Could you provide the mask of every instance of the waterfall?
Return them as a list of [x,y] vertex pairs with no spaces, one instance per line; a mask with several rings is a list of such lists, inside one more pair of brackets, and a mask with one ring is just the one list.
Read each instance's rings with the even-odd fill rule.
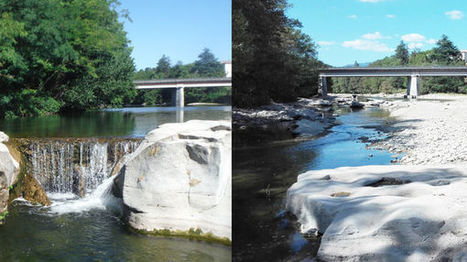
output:
[[21,143],[26,150],[30,164],[32,174],[39,182],[48,193],[71,193],[83,197],[90,194],[107,178],[114,174],[116,165],[121,158],[135,151],[141,140],[137,139],[98,139],[92,138],[86,139],[78,138],[76,139],[70,138],[64,139],[20,139]]

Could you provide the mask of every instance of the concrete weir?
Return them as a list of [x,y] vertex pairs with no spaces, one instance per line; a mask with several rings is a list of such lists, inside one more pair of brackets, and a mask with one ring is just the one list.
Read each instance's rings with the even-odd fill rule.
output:
[[426,76],[430,77],[439,76],[462,76],[467,77],[467,66],[460,66],[458,67],[389,67],[385,68],[379,67],[364,67],[342,68],[329,68],[320,70],[319,81],[320,92],[323,97],[327,96],[327,78],[330,77],[408,77],[407,94],[410,98],[416,98],[419,94],[419,78]]

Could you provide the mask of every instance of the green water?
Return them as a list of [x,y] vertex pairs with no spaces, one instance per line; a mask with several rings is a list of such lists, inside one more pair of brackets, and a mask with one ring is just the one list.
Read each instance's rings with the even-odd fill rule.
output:
[[[58,214],[53,212],[48,208],[33,206],[23,201],[16,201],[9,208],[9,212],[4,225],[0,225],[0,261],[152,261],[203,261],[231,261],[231,247],[200,241],[178,238],[149,236],[132,232],[117,214],[103,208],[83,209],[78,202],[69,212]],[[171,107],[158,108],[154,107],[128,108],[106,110],[73,115],[51,116],[0,121],[0,129],[12,137],[40,138],[57,137],[78,137],[82,139],[86,137],[142,137],[149,131],[165,123],[181,122],[193,119],[210,120],[231,120],[231,106],[193,106],[181,111]],[[52,206],[71,203],[77,196],[52,199]]]
[[231,120],[231,106],[188,106],[182,111],[174,107],[132,107],[117,109],[111,109],[77,114],[42,116],[44,117],[24,118],[0,121],[0,130],[12,137],[142,137],[148,132],[165,123],[180,122],[194,119],[211,120]]
[[219,261],[230,261],[231,249],[222,245],[190,240],[186,239],[149,236],[133,233],[121,222],[119,218],[107,210],[95,209],[88,211],[58,215],[50,213],[46,209],[29,205],[21,201],[16,201],[11,208],[4,225],[0,226],[0,261],[150,261],[196,261],[200,262]]

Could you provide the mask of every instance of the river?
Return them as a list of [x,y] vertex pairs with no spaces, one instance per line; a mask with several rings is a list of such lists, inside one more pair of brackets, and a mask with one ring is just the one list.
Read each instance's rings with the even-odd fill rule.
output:
[[[114,204],[115,199],[105,192],[110,175],[118,157],[133,152],[146,133],[164,123],[187,121],[191,119],[220,120],[231,120],[231,106],[185,107],[183,112],[172,107],[159,108],[153,107],[112,109],[72,115],[58,115],[0,121],[0,129],[28,149],[29,158],[33,167],[33,175],[43,186],[52,202],[50,207],[34,206],[23,200],[15,200],[10,208],[4,225],[0,226],[0,261],[231,261],[231,248],[223,245],[180,238],[144,235],[133,232],[121,221],[119,211]],[[73,192],[74,185],[71,178],[76,167],[81,168],[84,179],[84,192]]]
[[391,121],[388,112],[378,108],[365,109],[353,112],[345,108],[336,109],[338,124],[331,128],[328,133],[321,137],[302,141],[279,141],[246,147],[234,148],[233,155],[233,226],[234,230],[233,241],[233,261],[296,261],[315,256],[319,246],[319,239],[310,236],[306,237],[299,233],[299,226],[294,217],[285,211],[285,198],[287,189],[295,182],[299,174],[309,170],[333,168],[344,166],[355,166],[385,164],[391,164],[391,160],[397,157],[386,151],[367,148],[369,141],[383,139],[387,136],[381,128]]

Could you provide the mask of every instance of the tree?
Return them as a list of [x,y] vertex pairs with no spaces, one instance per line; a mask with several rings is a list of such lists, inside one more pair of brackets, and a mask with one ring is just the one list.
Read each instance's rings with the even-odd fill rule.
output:
[[202,52],[198,57],[199,59],[195,61],[195,62],[191,70],[192,73],[203,77],[221,77],[225,75],[224,70],[222,64],[215,57],[210,51],[208,48],[204,48]]
[[433,52],[431,57],[432,61],[438,64],[443,65],[455,64],[459,64],[459,63],[461,59],[461,54],[458,48],[450,41],[446,35],[442,35],[441,39],[437,42],[437,46],[433,49]]
[[402,40],[399,45],[396,48],[395,58],[398,59],[401,65],[407,65],[409,61],[409,54],[407,46]]
[[167,78],[171,70],[171,66],[169,57],[163,55],[158,61],[155,71],[158,76],[157,78]]
[[[66,110],[80,110],[96,108],[99,106],[120,105],[132,95],[128,85],[134,71],[133,62],[130,56],[131,50],[117,10],[118,2],[114,0],[43,0],[39,1],[29,0],[20,1],[14,0],[1,0],[0,5],[2,12],[0,20],[0,53],[0,84],[4,87],[0,91],[0,116],[9,117],[48,114]],[[107,90],[112,81],[112,94]],[[111,62],[119,63],[117,70]]]
[[317,93],[317,79],[316,68],[324,65],[316,59],[316,48],[310,37],[304,34],[300,30],[301,25],[298,20],[288,18],[285,13],[288,5],[287,0],[235,0],[232,7],[233,21],[232,31],[233,41],[233,78],[234,105],[241,107],[253,107],[270,103],[272,99],[277,102],[288,102],[296,100],[298,95],[305,95],[310,96]]

